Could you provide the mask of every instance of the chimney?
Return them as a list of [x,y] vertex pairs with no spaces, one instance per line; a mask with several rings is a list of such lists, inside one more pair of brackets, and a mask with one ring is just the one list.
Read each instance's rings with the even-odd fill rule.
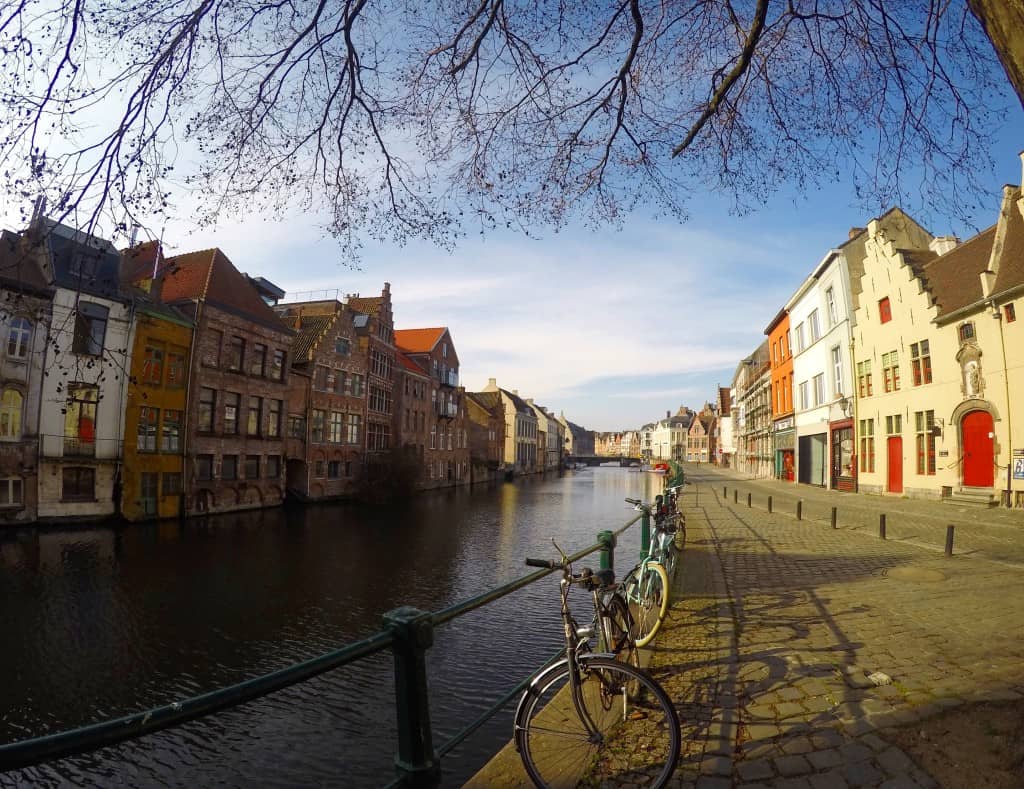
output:
[[671,412],[672,411],[668,410],[666,412],[666,419],[670,419],[671,417]]
[[946,236],[938,236],[932,239],[929,244],[929,248],[938,255],[943,255],[953,250],[959,243],[959,238],[952,235]]
[[865,228],[861,227],[851,227],[848,233],[848,239],[852,239],[861,233],[865,231]]

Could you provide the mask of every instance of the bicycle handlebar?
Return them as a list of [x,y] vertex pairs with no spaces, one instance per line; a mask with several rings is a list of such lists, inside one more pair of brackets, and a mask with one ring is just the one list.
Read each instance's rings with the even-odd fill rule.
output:
[[635,506],[641,506],[642,502],[640,499],[629,498],[625,498],[625,502],[629,503]]

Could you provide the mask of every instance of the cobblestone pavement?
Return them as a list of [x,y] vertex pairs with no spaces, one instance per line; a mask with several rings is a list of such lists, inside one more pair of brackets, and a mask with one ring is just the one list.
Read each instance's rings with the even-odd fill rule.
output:
[[[770,515],[763,501],[773,484],[740,482],[711,469],[689,467],[682,505],[687,516],[688,544],[675,582],[676,600],[658,637],[650,668],[678,703],[686,743],[675,785],[700,789],[776,787],[790,789],[933,787],[938,784],[886,738],[886,730],[974,701],[1024,698],[1024,552],[1013,543],[1024,538],[1022,513],[1008,512],[988,523],[969,514],[971,541],[949,558],[943,556],[947,504],[899,500],[890,513],[887,536],[903,538],[882,540],[868,526],[877,503],[890,507],[890,500],[842,503],[840,528],[832,529],[827,519],[809,519],[807,510],[828,513],[829,491],[815,491],[805,499],[804,521],[779,507]],[[746,491],[763,494],[760,508],[746,505]],[[744,493],[733,499],[734,484]]]

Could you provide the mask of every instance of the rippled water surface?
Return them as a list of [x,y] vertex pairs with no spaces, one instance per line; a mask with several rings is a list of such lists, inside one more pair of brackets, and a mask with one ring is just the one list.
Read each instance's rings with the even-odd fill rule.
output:
[[[652,497],[661,478],[615,468],[594,468],[559,478],[531,479],[475,490],[426,494],[397,509],[334,505],[112,529],[0,531],[0,742],[10,742],[162,705],[265,673],[378,632],[383,612],[405,604],[434,612],[525,574],[524,556],[554,557],[550,537],[570,552],[594,543],[599,530],[619,528],[634,516],[623,497]],[[98,752],[0,776],[0,785],[259,786],[381,786],[392,779],[396,745],[391,656],[387,652],[215,716]],[[438,747],[556,651],[560,640],[555,579],[549,578],[438,628],[428,661],[434,741]],[[510,707],[443,760],[444,785],[459,785],[511,737]],[[639,525],[619,538],[617,570],[629,569],[638,552]]]

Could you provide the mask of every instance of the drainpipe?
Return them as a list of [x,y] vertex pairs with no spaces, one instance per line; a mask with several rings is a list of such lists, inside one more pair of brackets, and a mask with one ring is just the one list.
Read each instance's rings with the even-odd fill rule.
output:
[[1004,377],[1004,386],[1006,401],[1007,438],[1007,451],[1006,506],[1011,509],[1013,505],[1012,496],[1013,439],[1012,424],[1012,415],[1013,411],[1010,399],[1009,374],[1007,362],[1003,320],[1002,315],[996,302],[993,298],[989,303],[993,310],[993,317],[998,321],[1001,349],[1002,364]]

